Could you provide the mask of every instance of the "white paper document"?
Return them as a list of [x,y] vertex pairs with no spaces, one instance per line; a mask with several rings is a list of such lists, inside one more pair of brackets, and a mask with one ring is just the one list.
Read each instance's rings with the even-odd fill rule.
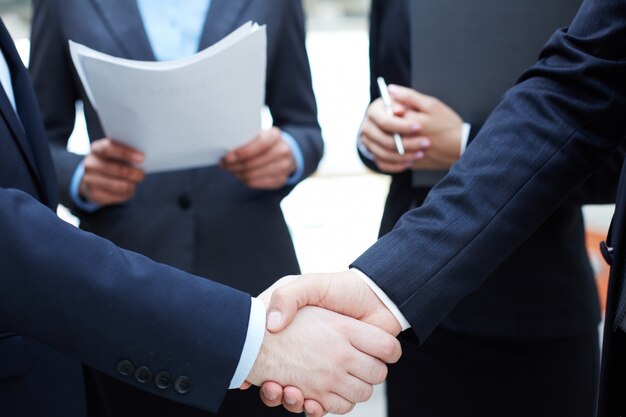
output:
[[212,46],[188,58],[164,62],[147,62],[116,58],[70,41],[71,55],[78,74],[92,104],[97,111],[106,136],[144,152],[146,158],[142,167],[148,173],[197,167],[216,164],[227,152],[250,141],[261,130],[261,111],[264,106],[267,52],[266,28],[249,22]]

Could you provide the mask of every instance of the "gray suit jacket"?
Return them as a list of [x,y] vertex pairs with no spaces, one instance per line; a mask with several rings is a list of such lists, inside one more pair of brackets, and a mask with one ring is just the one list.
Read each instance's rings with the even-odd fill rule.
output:
[[[71,176],[83,157],[67,152],[66,145],[74,124],[76,100],[83,100],[91,141],[104,136],[95,111],[86,98],[69,57],[67,43],[70,39],[111,55],[140,60],[155,60],[135,2],[126,0],[35,0],[30,68],[51,144],[60,184],[61,202],[71,208],[80,219],[82,228],[108,238],[125,248],[140,252],[157,260],[203,276],[209,276],[253,293],[263,290],[278,277],[299,272],[294,249],[279,203],[293,188],[288,186],[275,191],[251,190],[227,172],[215,167],[149,175],[139,187],[133,199],[126,204],[104,208],[92,214],[83,212],[73,205],[68,194]],[[301,2],[292,0],[213,0],[201,39],[201,49],[213,44],[249,19],[268,26],[268,64],[266,100],[274,119],[274,124],[294,137],[303,151],[305,178],[315,170],[323,152],[323,145],[312,88],[308,61],[305,49],[304,18]]]

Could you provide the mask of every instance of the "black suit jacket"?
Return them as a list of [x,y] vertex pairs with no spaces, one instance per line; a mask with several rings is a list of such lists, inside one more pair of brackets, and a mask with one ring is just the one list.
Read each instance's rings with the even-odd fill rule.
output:
[[[586,0],[568,30],[557,31],[545,47],[538,61],[505,96],[463,157],[429,195],[423,206],[406,214],[391,231],[355,261],[354,265],[370,276],[397,304],[409,321],[418,338],[423,341],[437,324],[453,310],[456,304],[479,286],[593,173],[600,169],[611,157],[626,137],[626,47],[626,0]],[[611,287],[611,302],[607,313],[601,386],[600,417],[617,417],[625,414],[623,393],[625,388],[624,334],[615,328],[618,305],[624,305],[624,269],[625,255],[623,221],[615,222],[613,232],[616,236]],[[622,188],[615,219],[623,219],[625,209]],[[562,282],[561,291],[569,291],[568,282]],[[552,251],[564,242],[554,241]]]
[[[583,220],[580,205],[585,204],[613,203],[615,195],[616,183],[623,161],[623,153],[621,149],[605,166],[602,170],[555,209],[515,249],[471,295],[457,303],[443,323],[445,327],[460,333],[498,337],[531,339],[564,337],[591,333],[596,329],[600,315],[593,274],[586,252]],[[383,1],[373,0],[370,35],[375,49],[370,51],[372,78],[372,98],[378,98],[375,78],[381,74],[394,82],[410,85],[410,62],[408,4],[406,0]],[[405,212],[423,203],[430,189],[412,187],[410,171],[393,175],[381,225],[381,235],[388,233]],[[472,120],[472,134],[469,148],[473,147],[472,142],[484,120]],[[438,236],[432,243],[433,250],[444,243]],[[506,181],[506,176],[511,175],[510,167],[499,181]],[[458,77],[464,77],[460,68]],[[371,161],[367,160],[370,166],[375,168]],[[493,146],[507,146],[499,143]]]
[[[0,89],[0,244],[0,412],[3,417],[51,416],[84,417],[86,412],[81,361],[125,382],[157,395],[215,412],[222,401],[239,360],[246,333],[250,307],[250,297],[244,293],[151,261],[143,256],[123,250],[95,235],[81,231],[56,217],[57,187],[51,156],[30,79],[4,26],[0,22],[0,45],[10,69],[19,119],[4,92]],[[162,390],[157,386],[159,372],[166,372],[170,382]]]
[[[74,126],[76,100],[83,100],[90,140],[95,140],[104,136],[95,112],[84,92],[69,56],[67,43],[70,39],[111,55],[132,59],[155,60],[135,0],[36,0],[34,12],[30,69],[51,144],[60,184],[61,203],[71,208],[80,219],[82,228],[112,240],[122,247],[140,252],[154,259],[200,275],[209,276],[255,294],[264,290],[278,277],[299,272],[295,251],[280,206],[281,201],[294,187],[286,186],[276,190],[253,190],[220,168],[212,167],[148,175],[131,200],[125,204],[103,208],[94,213],[86,213],[75,207],[68,195],[71,176],[83,157],[66,151],[68,138]],[[294,137],[304,156],[304,179],[315,170],[324,150],[305,48],[304,16],[300,0],[212,0],[200,43],[201,50],[213,44],[248,20],[267,25],[268,47],[266,102],[272,113],[275,125]]]

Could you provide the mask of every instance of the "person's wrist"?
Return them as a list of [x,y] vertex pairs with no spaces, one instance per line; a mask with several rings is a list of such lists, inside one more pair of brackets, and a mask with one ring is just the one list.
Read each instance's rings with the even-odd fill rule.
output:
[[265,341],[266,329],[266,308],[264,303],[258,299],[252,297],[249,321],[243,348],[242,349],[238,365],[234,372],[229,388],[234,389],[238,388],[246,381],[251,382],[248,378],[252,375]]
[[89,187],[82,180],[79,185],[78,192],[78,196],[82,201],[87,203],[91,203],[91,201],[89,195]]

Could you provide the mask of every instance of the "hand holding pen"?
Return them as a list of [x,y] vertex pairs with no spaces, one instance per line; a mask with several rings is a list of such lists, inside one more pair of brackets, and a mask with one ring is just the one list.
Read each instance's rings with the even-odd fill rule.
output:
[[[393,105],[389,93],[387,85],[383,77],[378,77],[377,81],[382,100],[386,110],[388,116],[394,116]],[[401,136],[397,132],[393,132],[393,136],[396,149],[399,155],[405,155],[405,150],[403,145]]]
[[422,125],[412,117],[406,117],[412,112],[405,104],[395,101],[391,102],[395,87],[390,85],[388,95],[386,85],[383,84],[383,95],[389,99],[386,106],[382,97],[372,102],[367,111],[363,122],[361,126],[359,147],[362,155],[374,162],[379,170],[386,173],[396,173],[411,169],[414,164],[425,156],[424,152],[431,144],[430,140],[421,133]]
[[[454,110],[435,97],[424,94],[413,89],[396,85],[389,85],[387,94],[382,94],[393,100],[391,112],[383,97],[374,101],[369,107],[361,127],[360,148],[362,155],[374,162],[379,170],[386,173],[397,173],[407,170],[434,170],[447,169],[459,158],[462,145],[462,137],[466,134],[463,120]],[[400,153],[394,133],[398,134],[405,153]],[[382,91],[387,91],[386,87],[383,80],[379,85]]]

